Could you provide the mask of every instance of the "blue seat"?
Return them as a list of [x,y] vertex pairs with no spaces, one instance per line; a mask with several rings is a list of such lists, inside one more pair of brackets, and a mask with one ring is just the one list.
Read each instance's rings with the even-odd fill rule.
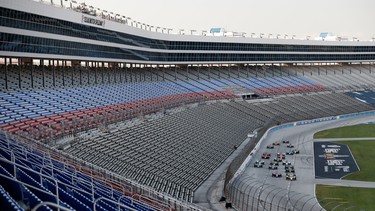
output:
[[14,199],[10,196],[8,192],[7,193],[1,185],[0,186],[0,199],[1,209],[4,210],[10,210],[19,211],[23,210]]

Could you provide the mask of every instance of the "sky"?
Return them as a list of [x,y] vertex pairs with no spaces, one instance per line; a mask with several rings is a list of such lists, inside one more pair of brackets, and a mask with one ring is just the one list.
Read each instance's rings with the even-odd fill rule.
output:
[[192,30],[208,30],[215,27],[224,27],[227,31],[244,32],[248,34],[254,33],[258,35],[262,32],[266,36],[279,34],[283,37],[286,33],[290,37],[295,34],[297,38],[303,38],[307,36],[316,37],[322,32],[331,32],[336,35],[350,38],[355,37],[361,40],[369,40],[375,36],[375,29],[374,25],[375,17],[375,0],[78,0],[78,2],[84,2],[89,5],[124,15],[130,17],[134,20],[155,26],[166,28]]

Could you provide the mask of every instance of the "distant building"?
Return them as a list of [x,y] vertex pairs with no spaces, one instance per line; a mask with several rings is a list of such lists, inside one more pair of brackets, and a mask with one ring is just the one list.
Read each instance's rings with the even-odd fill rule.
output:
[[227,31],[223,28],[215,27],[217,28],[212,28],[209,30],[209,34],[206,35],[210,36],[224,36]]
[[319,37],[316,37],[315,40],[332,41],[346,41],[349,39],[346,37],[339,36],[332,34],[334,33],[327,32],[323,32],[321,33],[320,33]]

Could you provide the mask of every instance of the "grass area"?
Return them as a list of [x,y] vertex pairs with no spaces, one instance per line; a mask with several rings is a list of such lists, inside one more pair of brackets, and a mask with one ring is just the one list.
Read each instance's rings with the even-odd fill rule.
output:
[[352,138],[371,137],[375,137],[375,124],[359,124],[361,125],[348,126],[337,128],[325,130],[319,132],[314,134],[314,138],[318,139],[319,138]]
[[348,180],[369,181],[375,182],[375,164],[374,166],[375,161],[375,157],[372,150],[375,149],[375,141],[368,140],[370,141],[365,140],[367,141],[347,141],[335,142],[338,143],[343,144],[347,144],[352,152],[353,156],[360,168],[360,171],[349,175],[344,178],[344,179]]
[[332,210],[334,207],[336,211],[349,210],[366,210],[366,211],[375,209],[375,201],[373,197],[375,194],[375,189],[371,188],[364,188],[346,187],[332,186],[320,185],[316,185],[316,195],[318,200],[323,208],[327,210]]

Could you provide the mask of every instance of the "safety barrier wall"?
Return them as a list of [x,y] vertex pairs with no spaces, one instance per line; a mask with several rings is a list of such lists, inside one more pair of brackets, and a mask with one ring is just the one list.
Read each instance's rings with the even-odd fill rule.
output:
[[[246,149],[247,156],[245,157],[241,154],[238,159],[243,159],[243,162],[239,166],[236,162],[230,165],[233,169],[228,169],[224,185],[224,193],[228,202],[231,202],[233,207],[234,207],[238,210],[270,210],[274,209],[289,210],[287,209],[296,210],[321,210],[322,208],[314,196],[295,192],[291,192],[272,185],[264,184],[257,178],[242,175],[245,170],[250,163],[254,153],[258,150],[261,145],[263,140],[270,134],[276,131],[287,128],[330,121],[371,115],[375,115],[375,110],[346,115],[334,116],[302,121],[298,121],[293,123],[288,123],[271,127],[272,126],[262,128],[261,131],[252,143],[254,147],[251,149]],[[233,171],[236,164],[239,169],[230,175],[229,171]]]

